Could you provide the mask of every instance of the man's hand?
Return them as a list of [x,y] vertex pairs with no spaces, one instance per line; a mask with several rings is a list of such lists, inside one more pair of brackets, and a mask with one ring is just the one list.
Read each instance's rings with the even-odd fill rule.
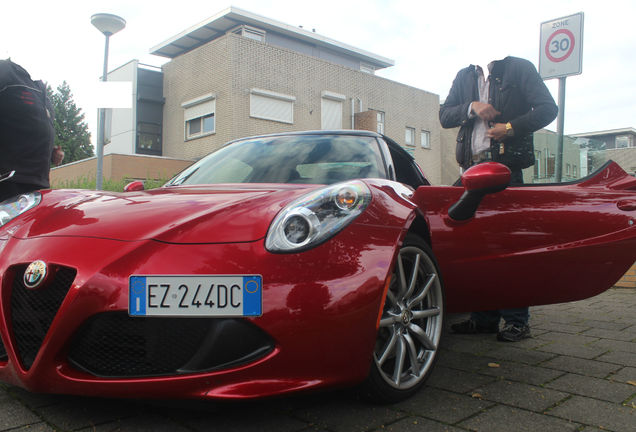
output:
[[63,160],[64,156],[64,152],[60,146],[54,146],[53,151],[51,155],[51,162],[56,166],[60,165]]
[[477,101],[472,101],[472,112],[478,116],[482,119],[486,121],[490,121],[495,120],[493,119],[501,113],[495,109],[491,104],[484,103]]
[[507,137],[506,124],[504,123],[495,123],[491,128],[486,131],[486,136],[499,142],[503,141]]

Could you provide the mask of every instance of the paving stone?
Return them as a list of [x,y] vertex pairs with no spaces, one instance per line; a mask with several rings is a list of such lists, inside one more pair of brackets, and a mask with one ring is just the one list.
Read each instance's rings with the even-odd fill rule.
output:
[[592,347],[573,344],[554,343],[535,348],[540,351],[563,355],[588,359],[595,359],[608,351],[609,350],[599,347]]
[[633,431],[636,424],[636,409],[620,405],[579,396],[574,396],[562,404],[549,411],[549,414],[555,416],[568,420],[585,424],[590,426],[599,427],[600,429],[620,432],[625,431]]
[[492,382],[498,378],[448,368],[438,365],[437,365],[426,383],[427,386],[451,391],[459,393],[464,393],[491,382]]
[[[327,403],[293,411],[293,417],[306,423],[316,425],[335,432],[364,431],[375,429],[387,423],[393,423],[405,417],[404,413],[393,407],[373,405],[366,403],[352,401],[348,404],[336,403]],[[250,420],[254,425],[254,429],[244,429],[249,431],[276,430],[281,430],[276,422],[281,418],[276,416],[271,423],[271,427],[259,427],[259,421]],[[285,429],[288,430],[299,430],[296,422],[295,429]],[[224,427],[219,430],[228,430]],[[209,425],[215,425],[212,421]]]
[[605,378],[610,374],[619,370],[621,366],[615,364],[593,360],[584,359],[568,356],[558,356],[541,364],[542,367],[550,368],[562,371],[575,373],[598,378]]
[[56,395],[33,393],[18,387],[11,387],[8,391],[12,397],[19,400],[28,407],[32,409],[38,409],[62,403],[65,401],[75,401],[78,399],[72,396]]
[[400,409],[409,413],[445,423],[454,424],[471,416],[489,407],[495,405],[491,402],[482,400],[466,395],[462,395],[432,388],[427,388],[407,400],[393,406],[396,409]]
[[609,339],[629,342],[633,342],[636,338],[636,334],[630,332],[613,330],[601,329],[591,329],[581,334],[587,336],[593,336],[605,339]]
[[497,348],[501,343],[496,340],[496,335],[492,334],[460,335],[450,334],[445,336],[442,343],[444,349],[456,352],[464,352],[479,355],[486,355]]
[[34,413],[17,401],[13,400],[8,400],[0,403],[0,430],[15,428],[28,425],[40,423],[42,420]]
[[178,424],[162,416],[150,415],[145,415],[132,418],[124,419],[96,426],[92,426],[81,430],[78,432],[122,432],[126,431],[145,432],[192,432],[192,429]]
[[617,403],[621,403],[636,393],[636,387],[624,383],[612,382],[607,380],[582,376],[573,374],[568,374],[557,379],[547,384],[546,387],[571,393]]
[[542,329],[546,330],[550,332],[557,332],[573,334],[577,334],[586,331],[590,329],[590,327],[586,325],[572,324],[550,322],[546,322],[538,325],[532,325],[531,329],[536,338],[539,334],[535,334],[534,330]]
[[16,429],[11,429],[10,432],[58,432],[42,421],[41,423],[32,424],[20,427]]
[[519,432],[578,431],[580,427],[579,424],[556,418],[514,408],[500,405],[486,411],[472,418],[456,425],[473,431],[482,432],[508,432],[512,431]]
[[467,353],[450,351],[442,349],[438,354],[437,365],[442,365],[450,368],[472,372],[477,371],[487,366],[491,362],[495,361],[495,359],[488,357],[475,355]]
[[[629,381],[636,383],[636,368],[630,367],[625,367],[615,373],[609,375],[606,378],[611,381],[616,382],[626,383]],[[634,391],[636,392],[636,387],[634,387]],[[632,384],[632,385],[636,385],[636,384]]]
[[10,400],[11,398],[7,390],[3,388],[0,388],[0,403]]
[[537,412],[541,412],[569,396],[567,393],[529,385],[507,381],[499,381],[475,390],[480,394],[483,399],[500,403]]
[[526,383],[533,385],[541,385],[563,375],[563,372],[552,369],[528,365],[522,365],[510,362],[502,362],[496,363],[499,367],[489,367],[487,366],[479,371],[481,373],[485,375],[493,376],[508,380]]
[[494,351],[490,352],[489,355],[498,361],[511,361],[519,363],[534,365],[547,361],[556,357],[556,354],[521,348],[515,343],[513,347],[509,344],[502,344],[502,346]]
[[627,342],[615,340],[606,339],[602,339],[589,345],[591,347],[598,348],[606,351],[611,350],[611,351],[626,352],[632,353],[636,354],[636,343],[632,342]]
[[599,337],[588,336],[580,334],[575,334],[552,331],[539,336],[537,337],[541,339],[559,344],[576,345],[578,346],[591,344],[600,340]]
[[604,321],[590,320],[585,320],[582,324],[586,326],[590,327],[590,329],[609,330],[620,331],[629,329],[631,326],[626,327],[626,323],[621,323]]
[[390,425],[384,426],[375,430],[374,432],[461,432],[465,430],[419,417],[409,417]]
[[84,428],[93,427],[104,423],[108,423],[136,415],[134,403],[123,401],[104,400],[89,398],[74,398],[74,399],[38,410],[44,420],[60,429],[67,430],[76,430]]
[[636,354],[627,352],[615,351],[611,351],[600,356],[596,358],[596,360],[608,362],[631,367],[636,367]]

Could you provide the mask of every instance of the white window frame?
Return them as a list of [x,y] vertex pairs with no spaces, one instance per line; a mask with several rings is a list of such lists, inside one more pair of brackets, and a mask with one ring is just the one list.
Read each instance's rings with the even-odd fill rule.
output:
[[[184,141],[188,141],[215,134],[216,132],[216,93],[209,93],[182,103],[181,105],[184,110]],[[208,118],[213,118],[214,121],[212,130],[203,131],[204,120]],[[190,133],[190,127],[197,120],[200,122],[201,127],[199,131],[194,133]]]
[[385,112],[377,110],[376,109],[377,115],[376,113],[377,128],[376,132],[383,135],[385,130],[385,119],[386,117]]
[[405,145],[410,147],[414,147],[416,145],[415,142],[415,128],[409,127],[407,126],[405,129]]
[[[294,124],[294,105],[296,98],[293,96],[274,92],[267,90],[252,88],[250,91],[250,117],[255,118],[283,123],[290,124]],[[269,109],[263,109],[263,104],[267,104],[269,101],[276,110]]]
[[422,129],[420,135],[420,142],[421,148],[426,149],[431,149],[430,136],[430,131]]

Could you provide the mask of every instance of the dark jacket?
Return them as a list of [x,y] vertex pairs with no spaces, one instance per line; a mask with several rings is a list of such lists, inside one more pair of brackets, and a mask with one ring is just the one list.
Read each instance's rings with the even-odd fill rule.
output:
[[46,86],[40,81],[33,81],[27,71],[20,66],[8,60],[0,60],[0,174],[15,170],[15,176],[8,181],[18,183],[34,185],[38,188],[49,188],[49,173],[54,141],[53,108],[46,94]]
[[[504,154],[499,153],[499,143],[491,142],[493,160],[503,163],[513,169],[522,169],[534,164],[533,132],[547,125],[555,119],[559,109],[533,64],[527,60],[515,57],[507,57],[494,63],[491,72],[489,91],[489,103],[501,114],[492,122],[497,123],[510,122],[515,134],[504,141]],[[456,157],[458,164],[465,169],[472,164],[471,138],[475,118],[469,118],[468,109],[471,102],[479,100],[476,71],[473,64],[458,72],[447,98],[440,108],[439,116],[442,127],[447,128],[460,127],[457,138]]]

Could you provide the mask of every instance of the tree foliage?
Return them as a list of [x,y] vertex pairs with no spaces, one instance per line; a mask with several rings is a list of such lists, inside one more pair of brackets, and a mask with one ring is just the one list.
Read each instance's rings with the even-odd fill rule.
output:
[[54,93],[49,86],[47,90],[54,109],[54,123],[56,135],[55,140],[55,145],[61,146],[65,154],[63,162],[64,164],[94,156],[94,151],[90,141],[91,136],[85,121],[85,116],[81,109],[75,104],[71,90],[65,80]]

